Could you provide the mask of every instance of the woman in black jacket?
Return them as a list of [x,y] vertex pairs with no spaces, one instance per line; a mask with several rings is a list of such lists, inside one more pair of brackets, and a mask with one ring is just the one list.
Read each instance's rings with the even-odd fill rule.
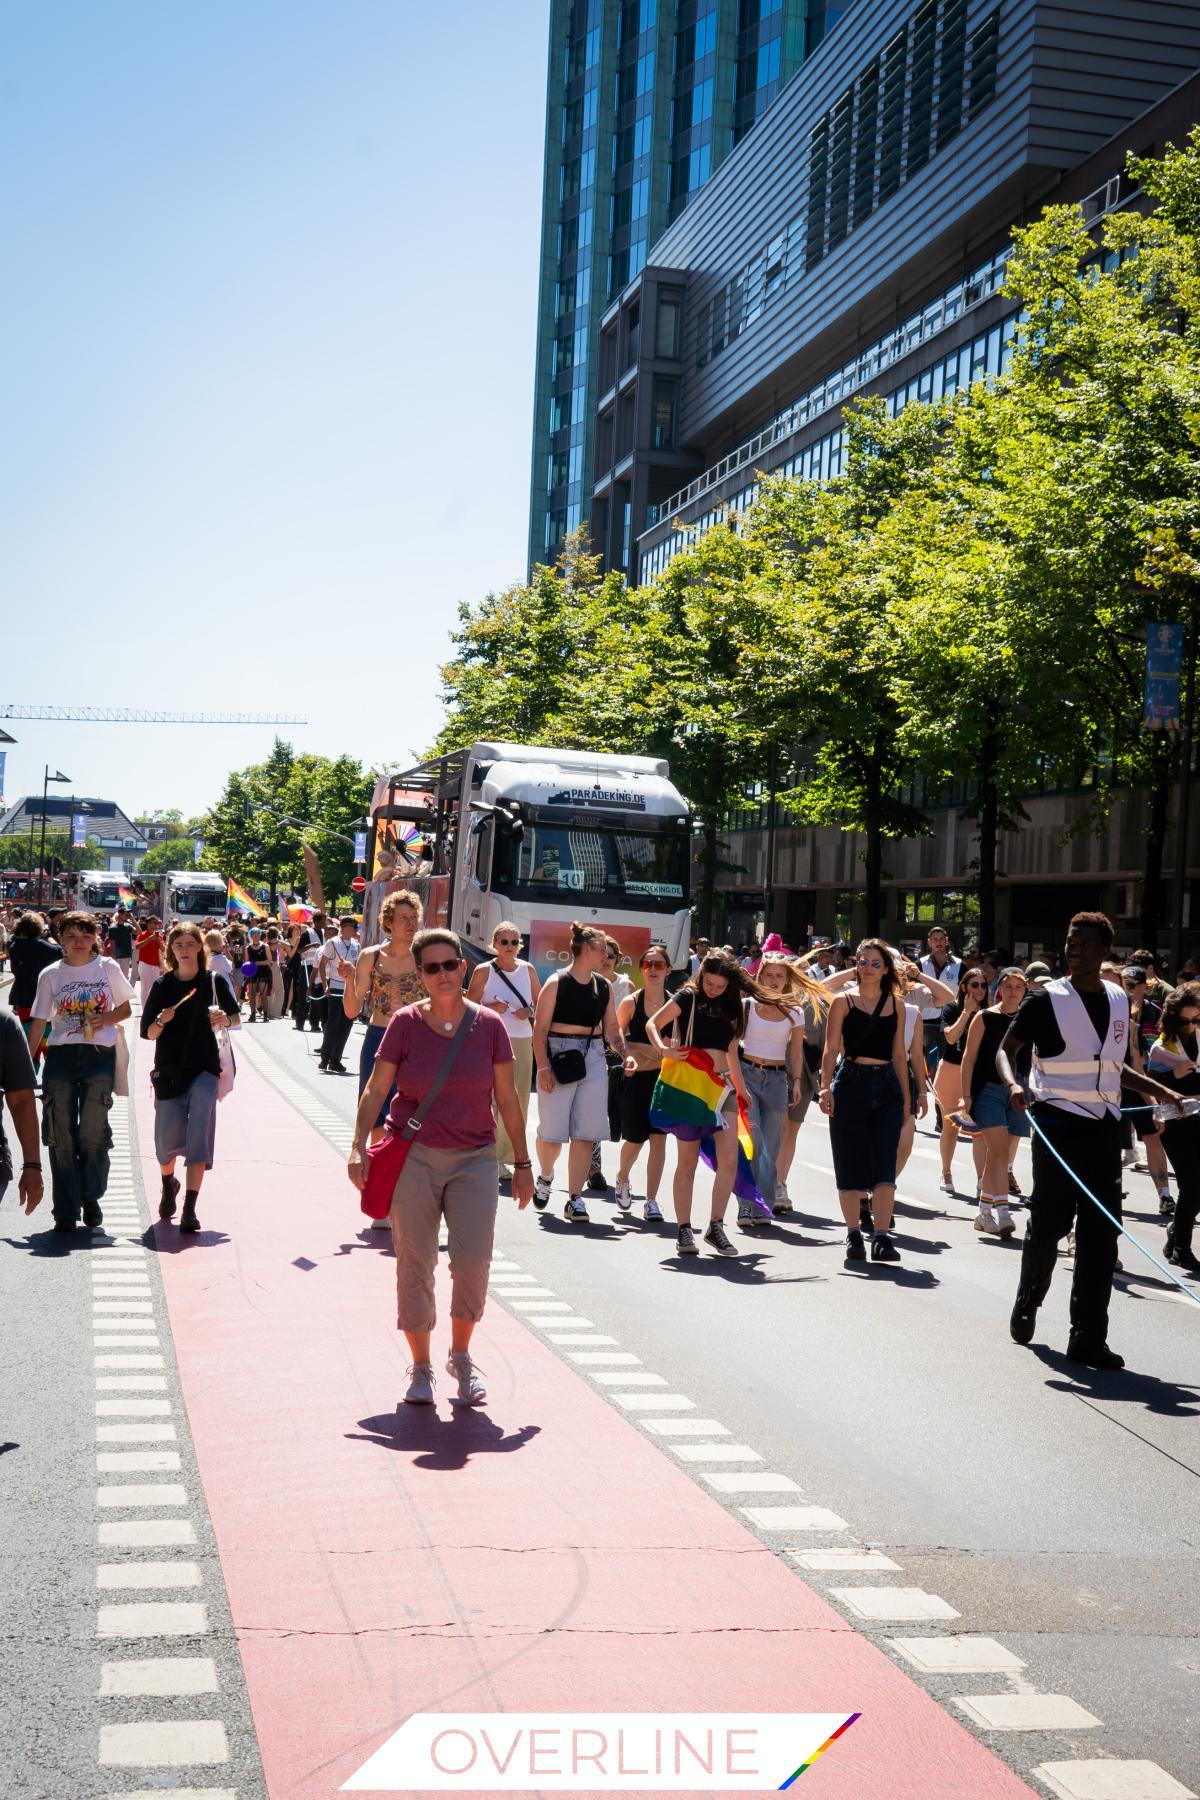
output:
[[165,946],[165,967],[148,994],[141,1018],[140,1036],[156,1045],[152,1077],[155,1093],[155,1143],[162,1181],[159,1218],[167,1221],[174,1216],[180,1184],[174,1172],[177,1158],[184,1157],[187,1187],[179,1228],[185,1234],[200,1230],[195,1208],[204,1174],[213,1165],[220,1059],[216,1030],[238,1025],[241,1011],[227,979],[207,971],[203,935],[197,925],[177,924],[169,931]]
[[[12,979],[9,1003],[25,1029],[26,1037],[39,975],[44,967],[63,958],[61,946],[47,936],[46,922],[40,913],[30,911],[23,914],[15,924],[9,946],[9,962]],[[35,1070],[44,1051],[44,1040],[33,1057]]]

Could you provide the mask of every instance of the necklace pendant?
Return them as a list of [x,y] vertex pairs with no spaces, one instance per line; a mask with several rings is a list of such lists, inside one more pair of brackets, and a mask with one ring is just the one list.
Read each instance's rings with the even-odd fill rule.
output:
[[445,1021],[443,1025],[443,1029],[448,1032],[453,1030],[453,1021]]

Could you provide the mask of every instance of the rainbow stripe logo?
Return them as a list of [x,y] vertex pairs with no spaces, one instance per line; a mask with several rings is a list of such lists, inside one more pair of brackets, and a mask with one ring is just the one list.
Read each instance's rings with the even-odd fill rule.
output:
[[807,1770],[862,1716],[860,1712],[855,1712],[848,1717],[781,1785],[778,1791],[786,1790]]

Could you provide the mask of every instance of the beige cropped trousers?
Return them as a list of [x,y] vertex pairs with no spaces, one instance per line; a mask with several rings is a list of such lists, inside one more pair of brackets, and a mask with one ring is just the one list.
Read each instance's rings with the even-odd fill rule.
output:
[[485,1307],[498,1198],[496,1145],[459,1150],[442,1149],[416,1143],[409,1153],[395,1187],[389,1216],[396,1259],[398,1329],[415,1333],[431,1331],[436,1323],[435,1286],[440,1222],[444,1216],[448,1231],[452,1318],[479,1321]]

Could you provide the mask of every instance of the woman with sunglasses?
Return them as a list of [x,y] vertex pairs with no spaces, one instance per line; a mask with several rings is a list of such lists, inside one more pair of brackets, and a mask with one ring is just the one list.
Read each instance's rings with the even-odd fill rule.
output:
[[[1164,1148],[1176,1178],[1177,1191],[1174,1215],[1169,1221],[1165,1242],[1166,1261],[1194,1275],[1200,1273],[1200,1266],[1193,1249],[1193,1234],[1200,1203],[1200,1114],[1165,1121],[1161,1129]],[[1200,983],[1188,982],[1173,991],[1163,1005],[1157,1037],[1148,1056],[1149,1073],[1185,1097],[1200,1093]]]
[[[1009,1169],[1016,1142],[1031,1135],[1026,1113],[1013,1105],[1007,1088],[997,1072],[995,1056],[1013,1023],[1029,989],[1023,972],[1014,966],[1001,971],[997,984],[997,1003],[974,1015],[968,1030],[961,1072],[964,1101],[960,1115],[973,1121],[984,1146],[985,1163],[974,1230],[1007,1239],[1016,1231],[1009,1204]],[[1025,1076],[1030,1054],[1025,1052],[1025,1067],[1015,1063],[1018,1075]]]
[[[532,964],[519,957],[522,941],[519,927],[511,921],[503,921],[496,926],[492,936],[493,960],[482,963],[474,970],[467,990],[468,998],[498,1014],[506,1026],[515,1057],[514,1073],[522,1120],[527,1120],[533,1076],[533,1019],[542,984]],[[500,1179],[510,1180],[514,1152],[502,1119],[497,1116],[497,1155]]]
[[669,954],[663,944],[651,944],[643,954],[640,963],[644,987],[619,1002],[617,1016],[626,1044],[625,1078],[621,1094],[621,1150],[615,1191],[618,1208],[627,1213],[632,1208],[631,1176],[644,1144],[649,1145],[643,1218],[650,1223],[664,1222],[657,1198],[665,1165],[666,1136],[650,1124],[650,1105],[662,1058],[650,1042],[646,1022],[666,1005],[666,980],[670,970]]
[[847,1229],[846,1261],[865,1262],[866,1251],[860,1217],[863,1202],[873,1194],[872,1261],[889,1262],[901,1260],[891,1236],[898,1145],[910,1108],[901,980],[892,949],[882,940],[877,938],[863,940],[855,953],[856,990],[835,996],[828,1015],[819,1104],[830,1119],[830,1138],[840,1204]]
[[[959,980],[956,998],[941,1010],[941,1049],[933,1080],[934,1093],[942,1115],[942,1130],[940,1139],[941,1169],[940,1190],[953,1198],[956,1193],[952,1175],[952,1164],[960,1130],[952,1119],[963,1103],[962,1066],[968,1031],[974,1019],[988,1004],[988,985],[981,970],[977,966],[965,972]],[[971,1140],[978,1181],[982,1180],[985,1152],[982,1141],[976,1137]]]
[[552,974],[542,987],[535,1009],[533,1036],[538,1092],[537,1173],[534,1207],[542,1212],[550,1200],[554,1168],[564,1143],[569,1144],[568,1169],[569,1196],[563,1215],[570,1223],[587,1225],[589,1218],[584,1197],[594,1143],[603,1139],[608,1126],[608,1074],[603,1045],[625,1058],[612,990],[602,973],[609,953],[604,930],[575,921],[571,927],[569,966]]
[[[435,1396],[430,1336],[436,1322],[435,1287],[441,1222],[445,1220],[449,1242],[451,1342],[446,1369],[458,1386],[452,1405],[475,1406],[486,1400],[486,1384],[470,1353],[471,1338],[486,1302],[498,1199],[495,1147],[495,1116],[498,1112],[520,1154],[515,1161],[512,1191],[519,1210],[527,1206],[532,1194],[531,1162],[524,1150],[524,1127],[516,1101],[511,1040],[494,1012],[469,1004],[462,989],[466,965],[458,935],[442,927],[418,931],[411,949],[427,998],[392,1013],[359,1106],[348,1166],[350,1181],[362,1188],[367,1135],[389,1091],[393,1093],[389,1116],[393,1131],[400,1131],[442,1079],[440,1091],[425,1115],[396,1180],[390,1211],[397,1280],[397,1326],[406,1336],[410,1352],[408,1404],[433,1404]],[[447,1046],[460,1042],[449,1071],[444,1073]]]

